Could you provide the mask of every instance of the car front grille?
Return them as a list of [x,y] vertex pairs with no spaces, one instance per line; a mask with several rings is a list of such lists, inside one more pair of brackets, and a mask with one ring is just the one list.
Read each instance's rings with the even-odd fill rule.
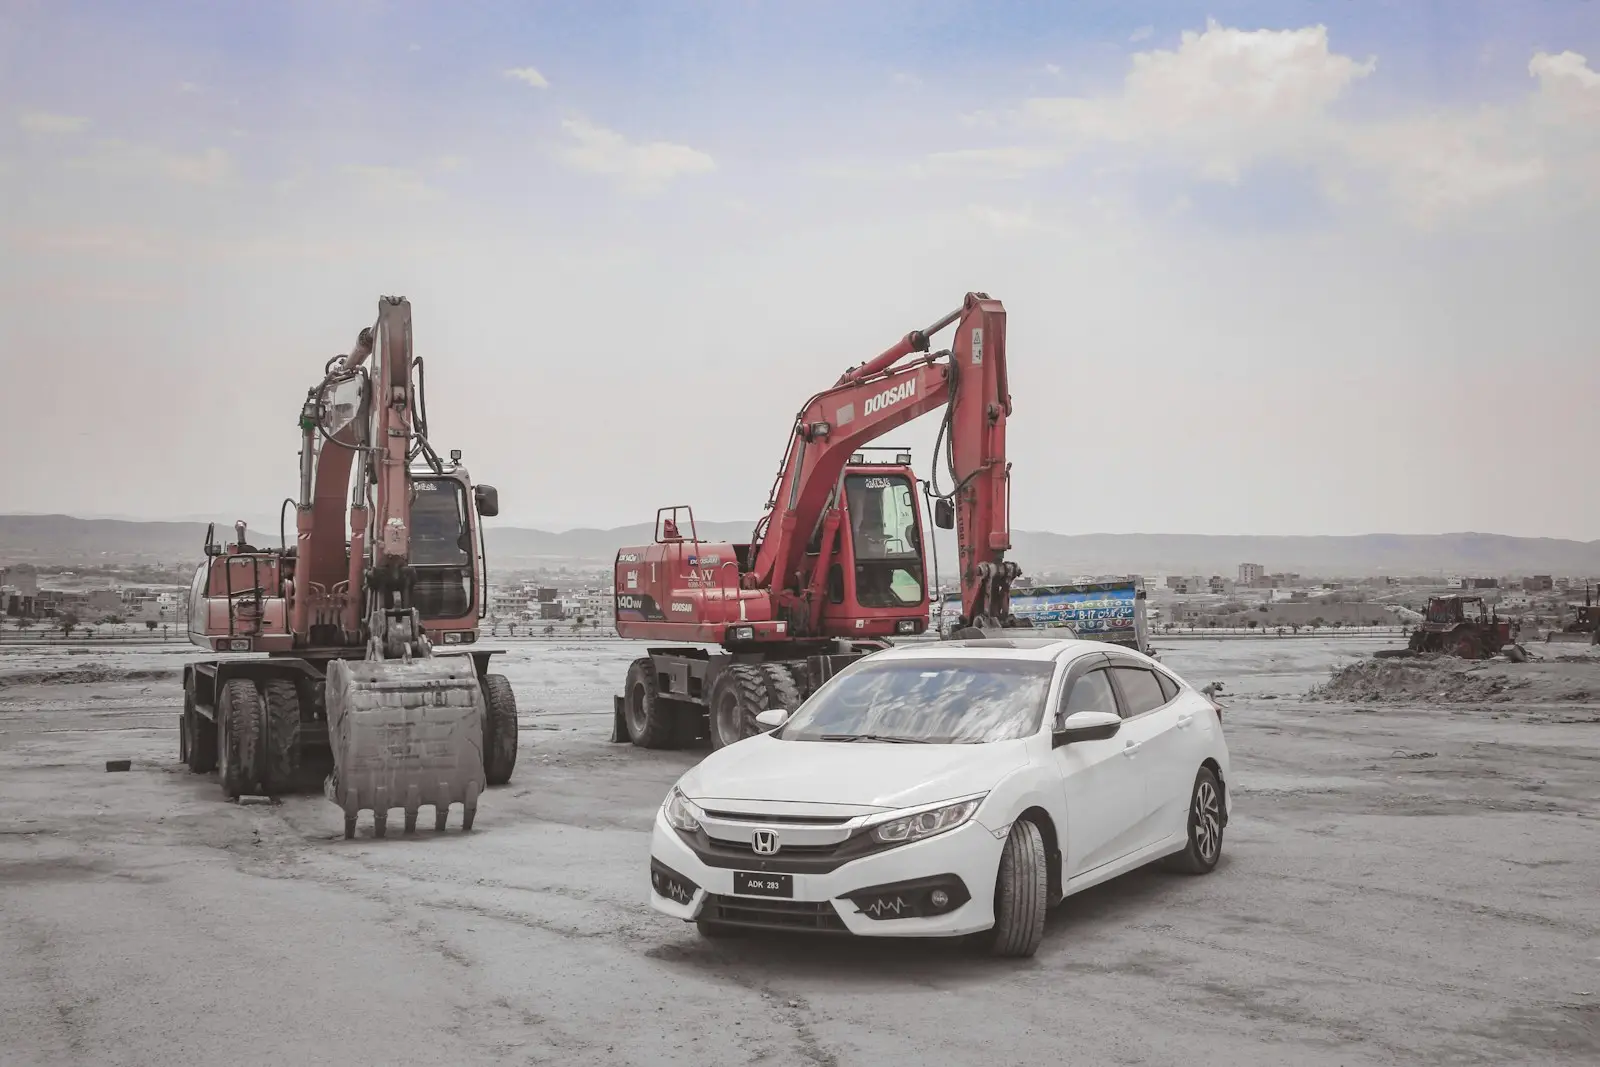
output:
[[709,894],[701,917],[711,921],[746,927],[787,930],[801,930],[830,933],[847,933],[847,928],[830,902],[808,902]]
[[[838,851],[845,842],[841,841],[832,843],[809,845],[781,844],[780,854],[826,856]],[[736,841],[717,838],[709,838],[711,844],[719,849],[750,854],[754,854],[751,841]]]

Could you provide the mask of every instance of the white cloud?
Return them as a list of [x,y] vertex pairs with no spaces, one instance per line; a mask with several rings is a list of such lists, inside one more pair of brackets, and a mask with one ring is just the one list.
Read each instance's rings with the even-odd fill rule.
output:
[[1524,100],[1506,105],[1385,113],[1361,119],[1343,116],[1338,105],[1377,70],[1377,57],[1359,59],[1333,50],[1326,26],[1248,31],[1224,27],[1211,20],[1203,32],[1183,32],[1178,48],[1136,52],[1121,86],[1102,95],[1036,97],[1024,101],[1001,119],[966,123],[1010,130],[1022,144],[946,151],[927,157],[928,171],[957,169],[999,178],[1054,168],[1085,151],[1114,157],[1118,167],[1177,166],[1199,180],[1236,182],[1253,167],[1269,162],[1287,163],[1310,171],[1329,200],[1351,207],[1380,194],[1414,223],[1430,226],[1487,202],[1563,181],[1566,199],[1600,196],[1600,150],[1600,76],[1578,52],[1536,53],[1527,68],[1536,85]]
[[897,71],[892,76],[892,80],[895,85],[905,87],[916,87],[923,84],[922,79],[914,73],[902,71]]
[[711,156],[685,145],[661,141],[637,143],[628,141],[622,134],[582,119],[563,120],[562,127],[575,143],[557,149],[558,158],[572,168],[613,177],[626,188],[639,193],[656,192],[675,177],[712,171],[716,166]]
[[506,69],[503,73],[505,77],[522,82],[531,87],[540,89],[548,87],[549,83],[542,73],[532,66]]
[[427,183],[417,172],[406,168],[372,165],[349,164],[343,167],[343,172],[362,181],[373,194],[405,201],[420,201],[437,199],[442,195],[440,191]]
[[1134,30],[1129,37],[1129,41],[1135,43],[1148,39],[1154,35],[1154,27],[1149,25],[1144,25]]
[[985,204],[972,204],[967,207],[967,214],[970,219],[999,234],[1006,235],[1026,233],[1040,228],[1030,208],[1003,208]]
[[1373,72],[1377,60],[1357,61],[1330,51],[1326,28],[1321,25],[1302,29],[1245,31],[1221,27],[1212,20],[1204,33],[1184,32],[1178,49],[1136,53],[1120,92],[1108,96],[1036,98],[1025,102],[1024,114],[1034,122],[1078,147],[1100,140],[1180,155],[1197,163],[1207,177],[1234,181],[1244,167],[1259,157],[1289,152],[1306,137],[1307,124],[1316,122],[1351,84]]
[[57,134],[80,132],[88,126],[90,120],[85,117],[45,112],[31,111],[21,113],[18,117],[19,125],[25,130],[36,133]]
[[995,147],[953,150],[931,153],[926,157],[925,166],[915,171],[920,174],[942,171],[961,171],[999,177],[1019,177],[1029,173],[1058,167],[1066,160],[1066,152],[1054,146],[1013,145]]
[[100,142],[93,154],[75,162],[74,166],[125,176],[159,176],[179,183],[202,185],[218,184],[232,177],[234,172],[233,158],[224,149],[212,148],[195,153],[172,152],[150,145],[111,139]]
[[1062,69],[1058,64],[1052,63],[1045,63],[1042,69],[1045,74],[1052,76],[1058,76],[1062,73]]

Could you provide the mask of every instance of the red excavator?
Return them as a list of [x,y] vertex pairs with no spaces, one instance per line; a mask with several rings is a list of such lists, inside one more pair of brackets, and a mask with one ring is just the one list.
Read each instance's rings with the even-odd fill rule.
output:
[[[771,708],[793,709],[836,670],[887,645],[891,636],[921,634],[929,625],[929,610],[922,521],[909,453],[894,449],[886,460],[868,459],[869,443],[925,413],[946,407],[935,450],[945,447],[952,488],[940,494],[937,469],[923,492],[933,503],[934,525],[958,531],[962,613],[952,636],[1019,625],[1010,608],[1010,588],[1020,569],[1004,557],[1009,547],[1009,471],[1005,447],[1006,421],[1011,411],[1005,357],[1005,312],[999,300],[969,292],[960,308],[847,373],[802,406],[767,505],[749,544],[702,542],[687,504],[658,510],[654,544],[619,550],[615,563],[616,630],[624,638],[720,645],[720,653],[701,647],[656,647],[630,665],[623,694],[615,698],[613,741],[655,748],[689,745],[707,733],[715,749],[757,733],[756,715]],[[955,322],[956,332],[950,350],[930,353],[930,337]]]
[[406,832],[414,831],[419,806],[432,806],[441,831],[453,802],[463,804],[463,830],[470,830],[482,788],[510,780],[518,743],[515,700],[508,680],[487,670],[492,652],[474,648],[487,594],[481,519],[498,514],[498,494],[491,485],[473,485],[456,449],[443,461],[428,442],[423,360],[413,355],[411,307],[404,297],[383,297],[374,326],[361,330],[354,348],[329,360],[302,407],[299,497],[283,501],[295,509],[297,539],[291,546],[281,528],[279,548],[251,546],[241,521],[234,544],[217,544],[213,525],[188,598],[190,641],[220,653],[265,653],[192,663],[185,668],[179,756],[197,774],[217,770],[226,796],[276,794],[294,787],[309,756],[330,752],[334,766],[324,790],[345,811],[345,837],[353,837],[359,810],[373,810],[375,836],[384,837],[388,810],[404,808]]

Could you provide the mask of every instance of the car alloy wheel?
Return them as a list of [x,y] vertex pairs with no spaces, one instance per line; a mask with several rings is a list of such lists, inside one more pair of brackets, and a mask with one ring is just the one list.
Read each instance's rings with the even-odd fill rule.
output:
[[1202,861],[1209,865],[1214,864],[1219,857],[1222,831],[1220,798],[1213,782],[1207,777],[1198,782],[1194,801],[1195,845]]

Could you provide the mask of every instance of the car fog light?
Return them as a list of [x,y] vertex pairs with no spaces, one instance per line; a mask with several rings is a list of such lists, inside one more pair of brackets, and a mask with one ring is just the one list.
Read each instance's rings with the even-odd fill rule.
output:
[[949,899],[948,893],[941,889],[935,889],[930,896],[930,901],[935,908],[942,909],[947,906]]

